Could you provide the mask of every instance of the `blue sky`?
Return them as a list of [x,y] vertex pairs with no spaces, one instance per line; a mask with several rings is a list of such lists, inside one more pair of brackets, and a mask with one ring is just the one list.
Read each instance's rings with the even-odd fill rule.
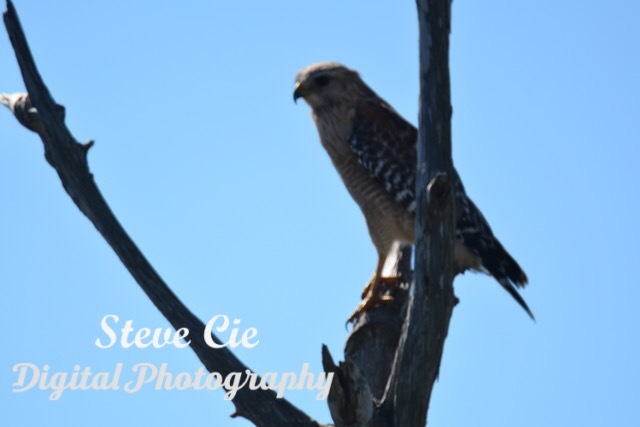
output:
[[[306,105],[293,105],[291,93],[295,71],[315,61],[336,60],[360,71],[364,80],[415,124],[418,94],[417,27],[414,2],[167,2],[15,1],[38,66],[55,99],[67,107],[67,124],[79,141],[97,140],[88,158],[96,181],[123,225],[174,291],[203,320],[222,313],[258,329],[260,345],[236,352],[257,373],[299,371],[306,362],[314,373],[320,370],[320,346],[325,342],[339,359],[347,335],[343,322],[358,303],[360,290],[374,268],[375,255],[360,212],[348,195],[320,145]],[[470,273],[455,280],[460,305],[456,306],[429,417],[432,426],[636,426],[640,387],[638,243],[640,108],[638,2],[487,1],[454,3],[451,56],[454,160],[469,192],[503,243],[529,274],[530,286],[522,293],[539,320],[534,324],[491,278]],[[168,326],[89,222],[76,209],[45,161],[40,141],[5,112],[0,113],[0,284],[0,318],[6,326],[0,359],[2,424],[83,426],[200,424],[243,427],[250,423],[228,417],[234,410],[218,391],[65,392],[59,401],[49,401],[47,391],[11,393],[14,363],[27,362],[70,373],[75,365],[110,372],[116,363],[167,363],[174,372],[194,372],[200,365],[190,349],[99,349],[94,345],[103,315],[115,314],[139,327],[163,328]],[[7,37],[0,36],[0,93],[24,90]],[[316,391],[290,391],[285,396],[319,421],[331,421],[324,401],[315,401]]]

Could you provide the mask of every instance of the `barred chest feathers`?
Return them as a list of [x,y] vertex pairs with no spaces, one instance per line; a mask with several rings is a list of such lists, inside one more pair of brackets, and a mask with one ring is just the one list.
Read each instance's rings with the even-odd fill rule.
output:
[[[414,231],[414,215],[395,201],[393,196],[382,186],[378,180],[369,173],[349,146],[349,141],[352,131],[351,126],[355,113],[353,109],[343,110],[343,114],[335,114],[335,112],[314,112],[313,117],[317,127],[322,144],[345,185],[349,193],[359,206],[364,214],[372,239],[386,247],[394,241],[412,242]],[[384,236],[377,236],[373,234],[384,234]]]

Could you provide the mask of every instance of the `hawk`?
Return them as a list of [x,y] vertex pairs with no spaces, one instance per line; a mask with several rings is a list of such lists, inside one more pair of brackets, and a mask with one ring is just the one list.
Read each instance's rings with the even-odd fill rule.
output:
[[[363,212],[370,236],[378,254],[378,263],[373,275],[363,291],[363,300],[350,320],[378,302],[390,299],[380,295],[380,283],[395,279],[382,277],[383,266],[395,242],[410,244],[414,241],[416,202],[415,186],[416,180],[418,131],[365,83],[356,71],[334,62],[312,64],[298,72],[295,82],[294,101],[302,98],[309,104],[322,144],[352,197]],[[525,273],[494,235],[489,225],[480,211],[467,195],[458,174],[454,171],[455,202],[457,214],[454,262],[457,273],[472,270],[490,274],[507,291],[533,319],[533,314],[516,289],[524,287],[528,280]]]

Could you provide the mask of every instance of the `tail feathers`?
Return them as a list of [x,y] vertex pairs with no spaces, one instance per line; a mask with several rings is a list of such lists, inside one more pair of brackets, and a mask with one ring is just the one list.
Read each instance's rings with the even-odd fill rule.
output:
[[528,284],[528,279],[525,273],[520,266],[502,246],[498,241],[498,244],[503,251],[503,267],[506,277],[511,281],[518,287],[524,288]]
[[523,270],[497,239],[493,236],[493,244],[488,246],[489,250],[484,253],[482,259],[483,266],[520,305],[535,322],[535,317],[522,297],[518,292],[516,288],[524,288],[528,282],[528,278]]
[[495,278],[502,286],[518,303],[535,322],[535,318],[516,288],[524,288],[528,281],[527,276],[519,265],[494,235],[488,223],[476,205],[466,196],[462,184],[458,178],[456,191],[457,207],[459,215],[456,225],[456,238],[461,240],[464,246],[477,256],[480,269],[475,266],[470,267],[486,272]]
[[535,323],[535,318],[533,314],[528,306],[522,297],[518,292],[511,281],[505,277],[496,278],[500,284],[516,301],[526,312],[531,318]]
[[467,238],[465,243],[469,242],[475,252],[479,256],[483,270],[495,278],[501,285],[518,303],[535,322],[535,318],[528,306],[517,290],[517,288],[524,288],[528,282],[527,276],[520,266],[504,248],[500,242],[491,234],[488,233],[482,236],[471,239]]
[[478,253],[481,259],[483,267],[493,276],[499,281],[503,278],[509,281],[513,285],[519,288],[524,288],[528,282],[528,278],[520,266],[495,236],[491,235],[490,237],[486,238],[483,247],[479,248]]

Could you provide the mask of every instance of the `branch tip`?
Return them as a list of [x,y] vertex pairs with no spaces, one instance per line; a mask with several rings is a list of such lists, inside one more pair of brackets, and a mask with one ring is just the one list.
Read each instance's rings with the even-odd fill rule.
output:
[[85,157],[86,157],[90,148],[92,148],[95,142],[95,140],[89,140],[89,141],[83,144],[81,144],[81,148]]
[[322,365],[325,372],[331,372],[335,373],[338,369],[338,367],[335,363],[333,358],[326,344],[322,344]]
[[7,10],[4,13],[4,15],[10,14],[14,14],[15,16],[15,8],[12,1],[11,0],[7,0],[6,3]]

